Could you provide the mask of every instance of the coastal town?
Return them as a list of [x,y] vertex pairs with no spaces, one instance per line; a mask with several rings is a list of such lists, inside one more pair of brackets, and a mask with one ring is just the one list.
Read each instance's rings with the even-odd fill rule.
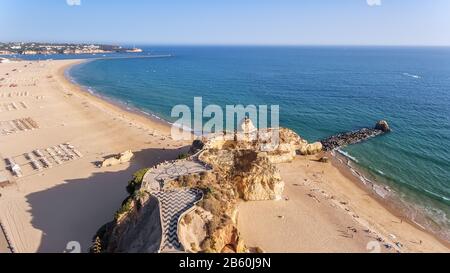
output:
[[9,43],[0,43],[0,55],[43,55],[66,54],[95,54],[118,53],[138,53],[142,52],[142,49],[133,47],[125,47],[113,45],[91,44],[76,44],[54,43],[37,43],[29,42],[31,43],[19,42],[13,42]]

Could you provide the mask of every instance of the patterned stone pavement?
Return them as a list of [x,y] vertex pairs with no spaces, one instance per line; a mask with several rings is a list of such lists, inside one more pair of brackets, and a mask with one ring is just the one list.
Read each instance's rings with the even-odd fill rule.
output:
[[154,193],[153,195],[158,198],[160,205],[162,225],[163,234],[161,242],[160,252],[166,253],[184,251],[183,247],[179,241],[178,236],[178,225],[180,217],[187,212],[198,202],[204,197],[201,191],[194,189],[187,189],[189,190],[169,191],[162,191]]
[[169,181],[186,174],[199,173],[205,171],[209,171],[210,169],[200,162],[193,160],[180,160],[176,161],[159,165],[156,169],[152,169],[146,173],[143,179],[143,183],[142,188],[149,190],[150,192],[159,191],[163,190],[165,181]]
[[142,188],[147,190],[158,199],[160,206],[160,211],[162,226],[162,237],[160,251],[164,253],[171,252],[180,252],[184,251],[183,247],[178,238],[178,224],[181,217],[195,206],[196,203],[203,199],[203,194],[199,189],[167,190],[164,189],[165,183],[183,175],[202,172],[211,170],[207,166],[195,160],[178,160],[178,161],[162,164],[153,169],[149,170],[145,175],[143,181]]

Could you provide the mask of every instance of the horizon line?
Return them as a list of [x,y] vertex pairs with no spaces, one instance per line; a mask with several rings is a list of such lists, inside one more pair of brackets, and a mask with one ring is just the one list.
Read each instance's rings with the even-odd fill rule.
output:
[[229,43],[231,44],[223,43],[166,43],[122,42],[109,42],[101,41],[97,42],[93,41],[34,41],[30,40],[28,41],[0,41],[0,43],[38,43],[61,44],[86,44],[109,45],[124,45],[147,46],[210,46],[227,47],[225,46],[234,47],[240,47],[238,46],[247,47],[450,47],[450,45],[440,44],[313,44],[315,43],[307,44],[308,43],[300,44],[277,44],[269,44],[271,43],[263,44],[241,43]]

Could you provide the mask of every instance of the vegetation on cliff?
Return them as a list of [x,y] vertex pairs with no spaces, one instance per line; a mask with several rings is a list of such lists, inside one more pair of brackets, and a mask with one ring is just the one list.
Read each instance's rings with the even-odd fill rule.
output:
[[[281,128],[280,133],[280,141],[277,149],[273,150],[267,149],[268,142],[253,138],[247,134],[238,140],[236,135],[230,139],[226,139],[222,136],[217,136],[211,139],[199,140],[194,141],[190,155],[183,155],[178,159],[197,160],[208,165],[212,170],[195,173],[189,173],[164,182],[164,191],[177,190],[189,188],[195,188],[203,191],[203,199],[188,213],[179,221],[178,232],[179,239],[186,251],[191,252],[247,252],[248,250],[239,234],[236,221],[237,211],[237,205],[240,200],[249,201],[276,200],[281,199],[285,187],[275,163],[291,161],[301,150],[310,145],[291,130]],[[113,221],[97,235],[101,240],[95,243],[102,245],[106,252],[137,251],[150,252],[155,251],[158,239],[155,234],[158,228],[154,224],[160,220],[154,215],[159,213],[158,206],[149,201],[153,199],[143,182],[143,178],[149,169],[144,169],[135,173],[127,188],[130,195],[124,202]],[[270,130],[252,132],[259,137],[263,134],[271,133]],[[310,149],[306,148],[307,152],[315,152]],[[148,217],[153,219],[151,224]],[[149,239],[153,235],[153,242]]]

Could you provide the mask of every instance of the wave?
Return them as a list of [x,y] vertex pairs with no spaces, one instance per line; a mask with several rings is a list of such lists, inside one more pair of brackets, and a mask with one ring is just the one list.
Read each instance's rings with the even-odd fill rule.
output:
[[338,152],[342,155],[357,163],[359,163],[359,162],[356,158],[352,156],[348,153],[340,149],[337,149]]
[[440,199],[444,201],[448,201],[446,202],[450,201],[450,198],[448,198],[446,197],[431,191],[424,188],[421,190],[423,190],[434,197]]
[[68,80],[74,84],[77,85],[90,94],[101,99],[113,104],[127,111],[136,113],[144,116],[170,125],[175,125],[167,120],[155,114],[147,112],[136,106],[130,101],[126,101],[108,96],[103,95],[102,93],[97,91],[94,87],[88,86],[83,85],[76,80],[76,78],[71,75],[70,72],[71,69],[65,71],[65,75]]
[[409,77],[417,79],[420,79],[421,77],[421,76],[413,74],[408,73],[404,72],[406,73],[403,73],[403,75]]

